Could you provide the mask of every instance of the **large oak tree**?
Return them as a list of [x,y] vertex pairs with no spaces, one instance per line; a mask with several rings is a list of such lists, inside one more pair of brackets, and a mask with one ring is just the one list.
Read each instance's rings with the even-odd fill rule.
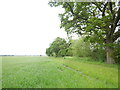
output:
[[107,63],[112,64],[110,63],[114,63],[113,54],[113,45],[115,41],[119,38],[120,34],[120,28],[116,28],[119,26],[120,26],[120,6],[114,2],[110,2],[106,1],[107,2],[49,2],[49,5],[53,7],[53,6],[57,7],[58,6],[62,6],[63,9],[64,7],[64,13],[60,14],[59,14],[61,21],[61,28],[64,28],[66,32],[70,34],[71,33],[76,33],[80,35],[84,35],[92,41],[105,46],[106,50]]

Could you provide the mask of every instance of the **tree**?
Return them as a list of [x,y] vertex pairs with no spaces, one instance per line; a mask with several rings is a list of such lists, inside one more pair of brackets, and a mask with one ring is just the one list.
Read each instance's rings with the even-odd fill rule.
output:
[[91,55],[90,44],[87,40],[85,43],[84,38],[80,38],[76,40],[72,40],[72,46],[71,44],[72,48],[72,52],[74,56],[83,57],[90,57]]
[[46,54],[49,56],[53,56],[60,57],[63,56],[61,57],[66,56],[66,53],[68,45],[66,41],[65,40],[65,39],[58,37],[51,43],[50,47],[46,49]]
[[114,2],[109,2],[106,0],[106,2],[49,2],[49,5],[53,7],[53,6],[57,7],[58,6],[63,6],[61,7],[65,9],[65,12],[61,14],[59,14],[61,21],[61,28],[65,28],[65,31],[68,33],[76,33],[80,35],[85,35],[86,37],[86,38],[90,39],[91,42],[100,43],[98,44],[104,45],[104,46],[106,50],[107,63],[111,64],[114,63],[113,54],[113,47],[115,43],[114,42],[119,38],[120,34],[120,28],[116,29],[119,25],[120,27],[120,7],[117,7],[116,3]]
[[49,47],[48,49],[47,47],[46,52],[46,54],[49,56],[52,54]]

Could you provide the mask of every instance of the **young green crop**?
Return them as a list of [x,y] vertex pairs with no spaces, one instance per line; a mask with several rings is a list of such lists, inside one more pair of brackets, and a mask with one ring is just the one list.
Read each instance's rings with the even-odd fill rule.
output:
[[106,66],[102,64],[91,63],[74,60],[74,58],[65,59],[61,58],[42,57],[36,56],[16,56],[12,57],[3,57],[3,70],[2,75],[3,82],[2,87],[5,88],[116,88],[118,87],[118,83],[117,74],[118,76],[117,68],[115,67],[110,66]]

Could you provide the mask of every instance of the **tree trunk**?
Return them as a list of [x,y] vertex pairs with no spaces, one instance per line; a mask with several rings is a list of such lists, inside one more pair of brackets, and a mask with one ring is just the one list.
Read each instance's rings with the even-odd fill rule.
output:
[[112,35],[111,38],[108,34],[107,36],[106,43],[106,53],[107,63],[110,64],[114,64],[115,62],[113,56],[114,56],[113,52],[113,48],[110,44],[114,43],[113,42]]
[[107,60],[107,63],[110,64],[114,64],[115,62],[113,56],[113,49],[111,47],[107,46],[106,47]]

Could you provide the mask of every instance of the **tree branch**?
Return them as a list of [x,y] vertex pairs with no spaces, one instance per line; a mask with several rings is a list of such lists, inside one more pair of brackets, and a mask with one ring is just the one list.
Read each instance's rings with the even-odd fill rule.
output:
[[117,12],[117,16],[116,16],[114,24],[115,24],[115,28],[116,28],[118,21],[119,23],[120,17],[120,6]]
[[114,34],[113,39],[113,41],[117,40],[120,36],[120,30],[119,30]]
[[87,18],[83,18],[78,15],[79,14],[74,13],[73,9],[69,3],[68,2],[64,2],[69,6],[71,13],[75,16],[77,17],[73,19],[79,19],[80,18],[84,20],[87,20]]
[[104,5],[102,13],[102,17],[106,15],[105,14],[106,7],[108,3],[107,1]]
[[116,28],[119,24],[117,26],[117,24],[120,20],[120,6],[117,12],[117,15],[114,21],[112,26],[111,27],[111,31],[109,37],[114,33]]
[[109,2],[110,10],[113,15],[112,5],[112,2]]
[[100,12],[101,11],[102,13],[102,10],[100,6],[99,7],[98,3],[92,2],[93,5],[94,3],[95,7],[96,5]]
[[72,14],[74,15],[76,13],[74,13],[72,8],[70,4],[67,2],[65,2],[69,7]]

